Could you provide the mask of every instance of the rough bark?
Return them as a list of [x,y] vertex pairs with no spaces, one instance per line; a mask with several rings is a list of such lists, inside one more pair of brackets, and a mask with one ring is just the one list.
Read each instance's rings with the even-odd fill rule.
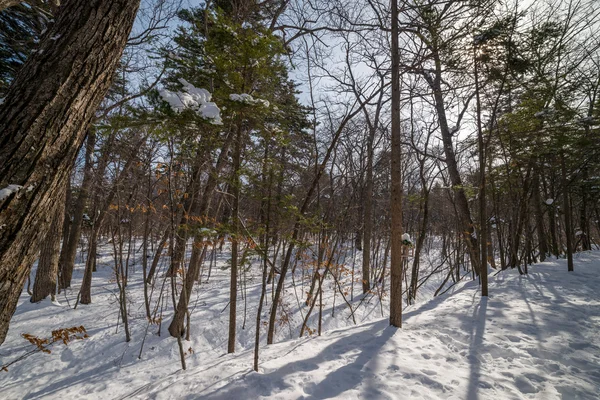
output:
[[15,184],[25,188],[0,202],[0,272],[0,343],[4,342],[11,317],[41,241],[48,231],[50,223],[50,211],[61,192],[95,111],[109,88],[137,11],[139,0],[67,0],[57,13],[56,21],[43,37],[38,49],[27,61],[13,82],[0,109],[0,188]]
[[[235,149],[233,157],[233,189],[232,224],[232,234],[233,232],[232,243],[230,285],[229,320],[228,341],[228,353],[235,352],[236,329],[237,313],[237,290],[238,268],[238,261],[239,241],[240,237],[239,232],[239,217],[240,179],[241,151],[242,142],[241,129],[238,129],[236,140]],[[192,277],[188,276],[188,279],[193,279]]]
[[476,98],[478,141],[479,163],[479,212],[480,210],[479,230],[480,256],[480,268],[481,290],[482,297],[488,297],[488,280],[487,231],[487,212],[486,189],[486,147],[484,141],[484,135],[482,123],[482,111],[479,84],[479,74],[477,60],[477,56],[474,52]]
[[391,52],[392,56],[392,92],[391,141],[391,193],[390,204],[391,226],[391,263],[390,267],[391,275],[390,300],[390,325],[401,328],[402,324],[402,232],[402,181],[400,115],[400,85],[399,66],[400,62],[398,37],[399,33],[398,10],[398,0],[392,0],[392,47]]
[[39,302],[49,296],[54,300],[56,292],[58,268],[60,243],[62,234],[64,214],[65,212],[64,201],[66,197],[66,191],[65,189],[62,198],[56,202],[53,219],[48,233],[42,243],[40,254],[33,287],[33,293],[30,301],[33,303]]

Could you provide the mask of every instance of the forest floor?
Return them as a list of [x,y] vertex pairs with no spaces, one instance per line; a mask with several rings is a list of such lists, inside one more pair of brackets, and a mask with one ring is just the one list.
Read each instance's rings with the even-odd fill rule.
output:
[[[0,399],[253,399],[257,398],[422,399],[599,399],[600,391],[600,252],[579,253],[575,259],[575,272],[568,273],[565,260],[554,260],[530,266],[529,275],[520,276],[516,270],[508,270],[490,277],[490,298],[480,298],[477,282],[464,281],[454,285],[448,293],[406,308],[403,329],[389,328],[386,301],[380,303],[376,295],[361,301],[356,284],[354,298],[348,301],[355,308],[356,326],[341,295],[330,288],[324,296],[323,335],[297,338],[306,307],[302,303],[301,271],[296,271],[297,286],[288,285],[275,345],[265,346],[263,326],[259,372],[252,372],[254,329],[260,284],[258,268],[249,269],[238,305],[238,339],[235,354],[226,355],[229,287],[226,253],[220,254],[208,282],[196,287],[193,299],[191,341],[184,341],[188,371],[181,370],[177,341],[168,336],[167,327],[172,314],[171,295],[164,291],[164,301],[156,302],[164,278],[158,278],[152,304],[163,304],[163,322],[159,336],[158,325],[146,323],[140,266],[129,278],[128,293],[132,340],[126,344],[122,324],[117,325],[118,312],[116,283],[112,277],[110,248],[105,246],[93,284],[93,303],[73,309],[82,275],[81,264],[74,274],[74,288],[60,295],[57,302],[30,303],[26,292],[22,295],[5,343],[0,348],[0,363],[7,364],[35,348],[20,335],[25,333],[48,338],[54,329],[83,325],[90,337],[51,347],[51,354],[37,352],[0,372]],[[422,287],[425,300],[446,276],[439,274]],[[316,308],[308,326],[316,329]],[[341,286],[346,292],[348,280]],[[270,301],[262,315],[266,317]]]

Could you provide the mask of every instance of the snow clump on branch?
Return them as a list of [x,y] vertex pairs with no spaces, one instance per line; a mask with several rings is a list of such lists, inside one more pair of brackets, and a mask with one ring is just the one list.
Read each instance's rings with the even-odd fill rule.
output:
[[244,93],[240,94],[230,94],[229,98],[233,101],[254,105],[258,104],[262,104],[263,106],[268,108],[270,104],[269,101],[262,99],[256,98],[256,99],[251,96],[251,95]]
[[164,101],[168,103],[175,112],[181,112],[186,109],[191,109],[204,118],[209,120],[213,125],[222,125],[222,120],[220,114],[220,110],[214,102],[211,102],[211,94],[205,89],[197,88],[182,78],[178,80],[183,86],[183,91],[179,92],[173,92],[165,89],[159,92]]

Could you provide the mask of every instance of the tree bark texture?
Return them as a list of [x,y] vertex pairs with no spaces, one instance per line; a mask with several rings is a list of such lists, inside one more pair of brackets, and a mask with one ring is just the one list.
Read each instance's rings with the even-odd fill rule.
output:
[[[237,311],[237,286],[239,262],[238,263],[239,241],[240,237],[239,232],[239,216],[240,178],[241,154],[242,139],[241,130],[238,128],[233,159],[233,194],[232,227],[233,234],[232,243],[230,285],[229,321],[228,338],[228,348],[227,352],[231,353],[235,352],[236,331]],[[193,278],[188,276],[188,280]]]
[[61,194],[86,131],[96,110],[110,86],[137,12],[140,0],[67,0],[57,13],[56,21],[43,37],[38,49],[27,61],[14,80],[0,109],[0,188],[18,184],[24,188],[0,201],[0,307],[0,345],[5,340],[10,319],[15,311],[17,301],[42,239],[48,231],[55,201]]
[[390,325],[401,328],[402,324],[402,220],[402,183],[400,113],[400,82],[399,69],[400,60],[399,53],[398,0],[392,0],[392,47],[391,51],[392,63],[392,95],[391,140],[391,196],[390,203],[391,225],[391,263],[390,267],[391,275],[390,300]]
[[56,202],[54,214],[48,233],[42,242],[39,260],[34,282],[32,298],[29,300],[33,303],[39,302],[49,296],[54,300],[56,291],[59,258],[60,252],[60,243],[63,227],[65,208],[63,204],[66,197],[66,189],[61,199]]

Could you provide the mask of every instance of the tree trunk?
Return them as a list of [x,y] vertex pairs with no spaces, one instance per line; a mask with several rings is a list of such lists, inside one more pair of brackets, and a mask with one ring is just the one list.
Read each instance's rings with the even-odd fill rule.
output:
[[364,232],[363,247],[362,270],[363,294],[366,294],[370,289],[370,282],[371,246],[373,223],[373,145],[375,133],[375,126],[369,128],[369,136],[367,140],[367,160],[366,181],[364,197]]
[[535,216],[535,223],[537,234],[540,259],[541,262],[545,261],[548,251],[547,239],[546,234],[544,228],[543,220],[542,201],[540,194],[539,166],[534,167],[533,188],[533,197]]
[[229,320],[228,343],[228,353],[235,352],[236,329],[237,311],[237,290],[238,268],[239,232],[239,208],[240,186],[241,143],[241,128],[238,128],[235,145],[235,150],[233,156],[233,178],[232,182],[233,188],[232,223],[232,228],[231,263],[230,286]]
[[94,129],[90,129],[87,135],[84,174],[79,194],[73,215],[73,219],[67,243],[65,249],[64,263],[61,266],[61,277],[60,288],[63,289],[70,287],[74,267],[78,244],[80,239],[84,212],[88,198],[89,190],[92,180],[92,160],[95,144],[96,135]]
[[488,283],[487,230],[487,213],[486,190],[486,150],[484,140],[484,134],[482,125],[481,104],[477,58],[474,52],[474,73],[475,79],[478,140],[479,164],[479,171],[480,175],[479,184],[479,203],[480,219],[479,224],[480,262],[480,268],[481,290],[482,297],[488,297]]
[[15,310],[18,299],[42,239],[48,233],[50,222],[48,216],[67,179],[87,128],[96,110],[110,86],[137,12],[140,0],[67,0],[57,13],[55,22],[43,37],[37,51],[32,54],[15,78],[0,109],[0,188],[15,184],[27,188],[0,201],[0,243],[0,345],[5,340],[10,319]]
[[41,250],[33,288],[33,293],[30,302],[36,303],[44,299],[49,295],[54,302],[55,298],[58,269],[60,242],[62,233],[65,208],[63,205],[66,195],[66,189],[61,200],[57,200],[53,219],[48,233],[41,246]]
[[260,218],[261,224],[264,224],[264,233],[262,242],[262,246],[264,250],[263,259],[263,266],[261,286],[261,292],[257,311],[254,350],[254,362],[253,367],[254,371],[258,372],[259,354],[260,336],[262,312],[267,288],[268,262],[269,258],[269,243],[270,221],[273,179],[273,169],[268,165],[269,155],[269,145],[268,140],[265,140],[265,154],[263,160],[262,176],[263,190],[267,188],[265,188],[267,170],[269,170],[268,186],[266,198],[261,201]]
[[65,200],[64,213],[63,211],[62,241],[59,259],[58,268],[58,293],[60,293],[61,288],[60,283],[62,280],[62,267],[66,261],[66,249],[71,228],[71,217],[70,213],[71,207],[72,197],[71,180],[67,178],[66,187],[67,185]]
[[153,279],[164,248],[167,240],[170,235],[170,227],[167,227],[164,231],[163,235],[158,244],[156,249],[150,269],[146,278],[146,284],[151,284]]
[[400,78],[399,74],[400,62],[399,51],[398,0],[391,0],[392,10],[392,47],[391,52],[392,56],[392,85],[391,148],[391,196],[390,203],[391,225],[391,263],[390,267],[391,275],[390,302],[390,325],[401,328],[402,324],[402,208],[402,182],[400,114]]
[[79,301],[83,304],[91,304],[91,291],[92,273],[96,271],[97,242],[100,235],[101,228],[110,206],[118,192],[120,186],[128,175],[130,169],[134,164],[138,151],[145,139],[145,136],[138,140],[129,153],[124,165],[107,196],[94,214],[98,218],[93,218],[92,230],[89,241],[89,250],[87,256],[86,266],[80,292],[81,296]]
[[[184,333],[184,320],[186,316],[189,300],[192,292],[194,281],[194,277],[198,276],[200,265],[200,250],[202,239],[201,235],[195,235],[190,262],[183,288],[171,323],[168,329],[170,334],[174,337],[182,336]],[[212,196],[218,184],[218,176],[225,166],[232,140],[231,133],[225,140],[219,154],[215,168],[209,176],[204,188],[198,207],[198,215],[202,217],[207,217],[210,206]]]
[[563,194],[563,209],[565,217],[565,227],[566,245],[568,268],[568,272],[574,271],[573,256],[572,230],[571,213],[571,208],[570,204],[568,182],[566,174],[566,169],[564,151],[561,154],[561,175]]

